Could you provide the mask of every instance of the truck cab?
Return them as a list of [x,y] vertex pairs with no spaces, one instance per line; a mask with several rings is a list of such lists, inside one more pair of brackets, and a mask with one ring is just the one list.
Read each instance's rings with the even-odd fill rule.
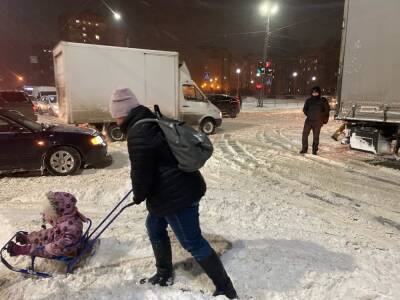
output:
[[206,96],[191,78],[190,72],[184,62],[180,68],[180,83],[181,89],[179,97],[180,97],[180,110],[183,121],[188,124],[199,128],[199,130],[206,134],[211,134],[215,133],[217,127],[220,127],[222,123],[222,114],[220,110],[208,100]]

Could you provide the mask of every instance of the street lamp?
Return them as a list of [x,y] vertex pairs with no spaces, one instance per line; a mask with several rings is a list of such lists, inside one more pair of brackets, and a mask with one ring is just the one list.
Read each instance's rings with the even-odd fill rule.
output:
[[292,75],[294,79],[293,81],[293,85],[292,90],[293,88],[294,93],[296,93],[296,90],[295,90],[297,83],[296,85],[297,81],[296,79],[298,75],[298,72],[294,71]]
[[239,68],[236,69],[236,74],[238,75],[237,80],[237,95],[239,98],[240,92],[239,94],[240,86],[240,77],[241,69]]
[[316,81],[317,77],[315,76],[313,76],[312,79],[312,81]]
[[[265,67],[265,64],[268,59],[268,48],[270,33],[270,17],[278,12],[279,8],[277,4],[276,3],[264,2],[259,8],[260,14],[264,17],[266,17],[266,29],[264,42],[263,57],[263,63]],[[263,89],[260,89],[259,99],[259,103],[258,106],[263,106],[263,101],[261,100],[262,96],[262,93]],[[262,75],[266,77],[266,74]]]
[[24,81],[24,77],[23,76],[19,76],[18,74],[17,79],[17,80],[21,82]]
[[122,17],[120,13],[116,12],[113,13],[115,19],[118,21],[122,19]]
[[120,13],[112,9],[108,3],[104,0],[102,0],[102,2],[111,12],[116,20],[119,21],[123,18],[122,17]]

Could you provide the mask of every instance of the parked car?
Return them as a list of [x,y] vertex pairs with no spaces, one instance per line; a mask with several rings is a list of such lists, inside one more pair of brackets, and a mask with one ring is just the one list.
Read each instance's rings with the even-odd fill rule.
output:
[[0,145],[0,172],[20,171],[47,170],[50,174],[62,176],[70,175],[76,173],[81,167],[88,166],[103,166],[110,162],[111,158],[107,154],[107,144],[96,130],[90,129],[85,129],[71,126],[51,125],[46,125],[33,121],[18,113],[13,111],[0,109]]
[[0,109],[6,109],[16,111],[30,119],[36,121],[37,117],[34,110],[34,105],[25,93],[21,91],[0,91]]
[[34,113],[37,113],[38,111],[38,100],[34,97],[31,95],[27,94],[28,99],[30,100],[33,106]]
[[56,95],[52,95],[48,96],[44,96],[39,99],[37,107],[38,106],[37,110],[39,114],[47,113],[53,116],[58,116],[59,112],[59,108],[58,104],[57,97]]
[[31,95],[37,99],[40,99],[41,97],[54,95],[58,94],[56,92],[56,88],[53,86],[33,86],[32,89]]
[[213,104],[219,108],[224,116],[227,117],[236,118],[237,114],[239,114],[240,110],[240,100],[232,96],[227,95],[223,94],[211,94],[206,96],[208,97],[208,98],[211,102]]

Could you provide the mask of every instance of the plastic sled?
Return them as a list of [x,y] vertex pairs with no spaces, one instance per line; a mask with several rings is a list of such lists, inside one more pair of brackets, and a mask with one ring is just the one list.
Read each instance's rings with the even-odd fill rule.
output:
[[[90,254],[95,244],[101,235],[114,221],[125,209],[135,204],[133,201],[127,204],[124,204],[132,192],[132,190],[126,194],[104,219],[100,222],[98,226],[91,231],[92,223],[90,219],[86,222],[87,228],[84,233],[79,242],[78,250],[76,256],[58,256],[49,259],[51,260],[55,260],[64,263],[66,266],[66,274],[71,273],[77,265],[86,255]],[[52,274],[38,271],[35,268],[35,262],[36,256],[31,256],[31,264],[29,268],[17,268],[7,261],[4,254],[6,254],[9,243],[14,240],[19,232],[24,233],[27,232],[19,231],[0,249],[1,261],[9,270],[27,275],[31,275],[43,278],[47,278],[52,277]],[[48,259],[50,258],[43,258]]]

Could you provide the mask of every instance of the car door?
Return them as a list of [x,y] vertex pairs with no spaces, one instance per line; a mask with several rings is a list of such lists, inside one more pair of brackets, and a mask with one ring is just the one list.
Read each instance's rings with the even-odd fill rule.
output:
[[219,98],[219,100],[221,108],[220,107],[221,111],[225,114],[229,114],[230,110],[230,101],[229,97],[228,97],[224,95],[220,95]]
[[12,140],[14,133],[11,129],[12,127],[10,122],[0,117],[0,170],[12,170],[18,167],[17,158]]
[[208,105],[209,105],[207,98],[204,97],[202,93],[198,90],[196,86],[191,84],[182,84],[182,88],[184,99],[182,104],[181,102],[181,110],[183,114],[183,118],[186,123],[193,125],[199,124],[199,120],[206,114],[208,113],[209,109]]
[[42,162],[42,157],[46,150],[47,145],[47,141],[42,138],[40,132],[34,132],[22,125],[18,123],[8,120],[9,125],[8,128],[8,135],[9,139],[7,142],[9,151],[12,151],[15,158],[13,164],[13,169],[33,170],[40,169]]
[[40,101],[41,101],[41,105],[40,106],[41,110],[43,113],[47,113],[49,110],[49,101],[48,97],[42,97]]

